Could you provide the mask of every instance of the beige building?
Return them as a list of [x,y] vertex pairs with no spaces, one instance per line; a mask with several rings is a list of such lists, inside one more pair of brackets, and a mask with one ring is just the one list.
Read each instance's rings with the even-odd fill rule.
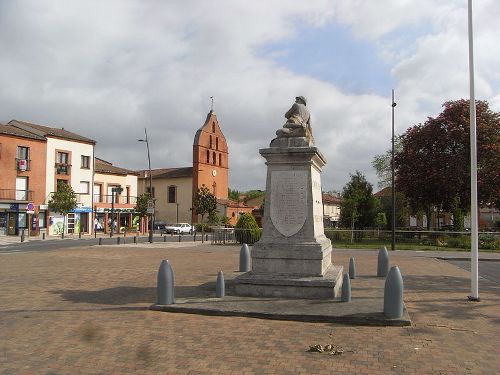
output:
[[[155,200],[155,220],[161,220],[170,223],[182,222],[191,223],[192,201],[193,192],[192,189],[193,184],[192,167],[186,167],[184,168],[171,168],[153,169],[151,181],[152,183],[152,194]],[[149,171],[139,171],[139,183],[138,188],[139,194],[150,191],[149,186],[150,182]]]
[[[137,195],[137,185],[138,173],[122,168],[115,166],[111,163],[95,157],[95,172],[93,190],[93,201],[94,215],[93,226],[96,231],[108,233],[110,229],[110,225],[113,214],[116,221],[116,230],[119,231],[137,229],[144,229],[144,224],[135,212],[135,208]],[[118,193],[116,188],[122,188],[121,193]]]
[[336,227],[340,218],[341,197],[326,193],[322,193],[323,203],[323,207],[324,227]]

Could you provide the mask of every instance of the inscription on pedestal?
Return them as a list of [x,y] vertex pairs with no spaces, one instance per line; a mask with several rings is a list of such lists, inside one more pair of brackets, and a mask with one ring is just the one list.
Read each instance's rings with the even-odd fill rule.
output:
[[273,225],[284,236],[289,237],[300,231],[304,224],[307,216],[307,171],[271,171],[271,197],[270,214]]

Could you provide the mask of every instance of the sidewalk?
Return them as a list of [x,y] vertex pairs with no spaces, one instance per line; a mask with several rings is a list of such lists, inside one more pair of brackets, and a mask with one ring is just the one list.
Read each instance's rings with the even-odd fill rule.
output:
[[[228,279],[234,275],[238,265],[239,247],[201,245],[190,247],[157,246],[96,246],[46,252],[27,253],[2,257],[0,312],[0,374],[118,374],[129,373],[152,374],[386,374],[492,374],[497,372],[500,362],[496,347],[500,333],[500,285],[480,278],[480,302],[467,302],[470,286],[469,273],[445,261],[408,251],[390,253],[391,264],[400,266],[405,284],[405,303],[412,320],[411,327],[378,327],[296,322],[239,317],[222,317],[152,311],[147,309],[156,300],[156,275],[161,259],[169,259],[175,272],[176,298],[195,298],[201,285],[208,294],[220,268]],[[359,250],[334,250],[333,261],[347,269],[349,258],[354,255],[359,276],[367,279],[376,272],[377,251]],[[342,349],[344,354],[334,355],[306,352],[314,344],[332,344]],[[360,295],[353,295],[353,300],[361,299]]]

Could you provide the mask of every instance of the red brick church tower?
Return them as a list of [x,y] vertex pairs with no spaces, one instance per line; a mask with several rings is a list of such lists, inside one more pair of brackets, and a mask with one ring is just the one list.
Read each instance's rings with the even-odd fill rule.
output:
[[218,199],[228,199],[228,176],[229,172],[228,153],[228,147],[225,137],[222,132],[215,113],[212,109],[208,114],[204,125],[196,132],[193,145],[193,193],[204,184]]

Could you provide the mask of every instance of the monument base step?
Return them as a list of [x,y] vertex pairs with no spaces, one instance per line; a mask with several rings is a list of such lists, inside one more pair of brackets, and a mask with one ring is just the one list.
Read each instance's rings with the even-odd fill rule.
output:
[[274,297],[316,299],[332,299],[340,296],[342,283],[343,270],[342,266],[331,265],[327,270],[323,276],[303,277],[290,275],[260,274],[253,273],[252,271],[239,276],[234,279],[234,286],[235,294],[242,296],[265,297]]

